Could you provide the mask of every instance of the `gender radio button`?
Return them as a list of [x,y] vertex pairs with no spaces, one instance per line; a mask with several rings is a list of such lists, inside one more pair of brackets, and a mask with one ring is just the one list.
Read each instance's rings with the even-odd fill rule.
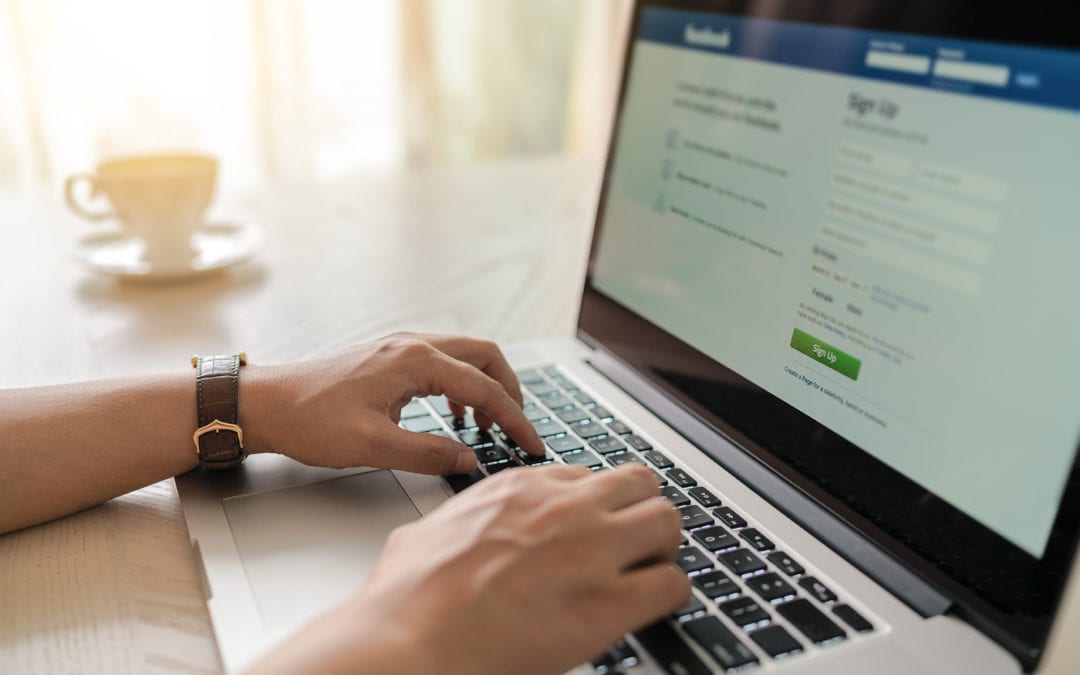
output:
[[837,372],[853,380],[857,380],[861,365],[861,361],[829,344],[798,329],[794,329],[790,344],[792,348]]

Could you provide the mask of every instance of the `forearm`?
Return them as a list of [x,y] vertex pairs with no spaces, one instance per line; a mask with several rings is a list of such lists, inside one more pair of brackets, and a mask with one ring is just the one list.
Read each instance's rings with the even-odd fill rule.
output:
[[[72,513],[168,477],[188,471],[198,465],[192,438],[197,421],[193,371],[188,370],[167,374],[24,389],[0,390],[0,532],[7,532]],[[259,368],[245,367],[241,374],[239,422],[245,433],[245,450],[249,452],[268,449],[262,421],[256,418],[264,378]]]

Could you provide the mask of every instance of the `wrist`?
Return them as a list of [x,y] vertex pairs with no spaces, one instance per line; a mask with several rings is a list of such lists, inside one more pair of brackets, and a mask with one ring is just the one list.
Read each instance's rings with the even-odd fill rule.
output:
[[237,400],[237,420],[244,433],[244,452],[248,455],[274,451],[280,437],[275,430],[275,413],[280,406],[276,403],[279,398],[276,373],[279,367],[248,365],[241,368]]

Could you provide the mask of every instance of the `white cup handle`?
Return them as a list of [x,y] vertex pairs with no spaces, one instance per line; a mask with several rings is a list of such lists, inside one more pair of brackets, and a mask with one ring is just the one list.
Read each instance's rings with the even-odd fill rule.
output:
[[93,212],[83,207],[75,198],[75,188],[78,183],[84,181],[90,185],[90,196],[94,198],[100,191],[97,185],[95,176],[91,174],[76,174],[67,178],[65,184],[65,199],[68,206],[78,215],[88,220],[96,222],[116,217],[116,213],[112,211]]

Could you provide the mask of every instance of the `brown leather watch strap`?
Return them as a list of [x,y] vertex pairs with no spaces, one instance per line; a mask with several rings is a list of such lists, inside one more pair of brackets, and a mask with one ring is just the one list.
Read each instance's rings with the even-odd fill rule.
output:
[[242,431],[237,424],[238,412],[239,369],[246,359],[241,354],[226,356],[197,356],[193,358],[196,374],[196,389],[198,420],[198,428],[194,437],[197,452],[202,466],[208,469],[225,469],[240,465],[244,459]]

